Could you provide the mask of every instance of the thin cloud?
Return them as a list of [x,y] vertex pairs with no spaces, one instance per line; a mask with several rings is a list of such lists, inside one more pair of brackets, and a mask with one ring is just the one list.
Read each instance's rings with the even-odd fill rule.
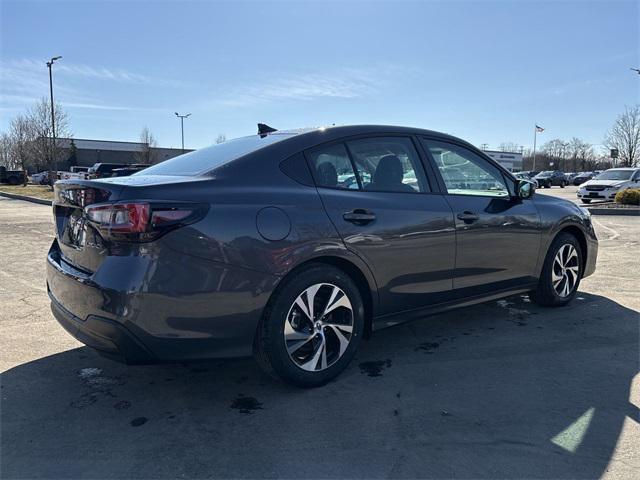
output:
[[386,82],[386,74],[381,74],[379,70],[367,69],[360,70],[351,68],[337,71],[333,73],[309,73],[284,76],[268,81],[259,83],[251,83],[229,90],[215,104],[228,107],[239,107],[278,101],[308,101],[325,98],[351,99],[371,96],[379,92],[381,85]]
[[[55,74],[62,77],[67,76],[67,81],[57,82],[56,87],[56,101],[69,108],[97,110],[128,111],[158,111],[158,109],[108,104],[84,93],[85,89],[80,87],[82,80],[86,78],[103,81],[146,85],[152,83],[151,78],[131,72],[83,65],[65,64],[60,63],[55,65]],[[1,84],[0,103],[0,108],[10,111],[26,107],[43,98],[49,98],[49,86],[45,63],[29,59],[18,60],[4,61],[0,63],[0,80]],[[152,80],[157,84],[164,80]]]
[[[55,64],[55,69],[56,75],[66,76],[80,78],[90,78],[99,80],[123,83],[154,85],[167,85],[176,86],[181,85],[183,83],[172,79],[167,79],[152,77],[122,69],[115,69],[102,66],[92,66],[84,64],[78,64],[65,61],[60,61]],[[45,73],[46,62],[32,59],[20,59],[3,62],[1,65],[3,73],[7,73],[11,76],[21,75],[26,76],[36,75],[41,76]]]

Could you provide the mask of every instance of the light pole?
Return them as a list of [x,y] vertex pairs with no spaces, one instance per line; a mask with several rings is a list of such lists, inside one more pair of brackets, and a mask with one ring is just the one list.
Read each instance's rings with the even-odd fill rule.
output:
[[52,79],[52,67],[54,62],[62,58],[62,56],[55,56],[57,57],[52,57],[50,61],[46,63],[49,71],[50,97],[51,114],[52,130],[52,148],[51,150],[53,159],[53,163],[55,171],[57,177],[57,170],[56,145],[55,117],[54,106],[53,88]]
[[182,115],[181,115],[177,112],[175,112],[175,114],[181,121],[181,133],[182,149],[182,153],[184,153],[184,119],[189,117],[192,114],[190,113]]

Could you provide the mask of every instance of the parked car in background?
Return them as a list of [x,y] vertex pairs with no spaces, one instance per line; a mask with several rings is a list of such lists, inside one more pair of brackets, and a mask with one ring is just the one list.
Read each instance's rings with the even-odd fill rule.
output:
[[0,183],[4,183],[12,185],[16,185],[25,183],[27,179],[27,175],[25,171],[21,170],[7,170],[5,166],[0,166]]
[[[428,314],[530,291],[532,300],[546,306],[564,306],[575,297],[581,279],[594,273],[598,246],[589,213],[569,201],[535,194],[532,182],[515,179],[510,172],[466,141],[442,133],[412,128],[384,126],[345,126],[260,134],[239,138],[173,158],[128,177],[56,182],[53,206],[56,237],[47,256],[47,283],[54,316],[73,336],[107,356],[132,363],[169,362],[253,355],[266,371],[296,385],[309,387],[324,384],[343,371],[355,356],[360,340],[377,330]],[[357,178],[354,186],[339,183],[347,173]]]
[[49,172],[47,171],[42,171],[44,172],[40,172],[32,174],[29,178],[29,179],[32,184],[41,185],[48,185],[50,184],[49,177]]
[[58,171],[58,179],[64,180],[75,179],[86,179],[90,178],[88,173],[88,169],[83,171],[84,170],[74,171],[72,166],[71,171]]
[[573,185],[578,186],[593,178],[596,174],[597,173],[589,171],[587,172],[581,172],[577,174],[576,175],[573,179],[572,182]]
[[614,168],[605,171],[581,185],[577,193],[577,197],[584,203],[589,203],[593,200],[613,200],[618,191],[631,188],[640,188],[640,168]]
[[540,187],[549,188],[553,186],[559,186],[563,189],[568,183],[568,182],[563,172],[558,170],[552,171],[543,171],[538,174],[534,177]]
[[569,185],[573,182],[572,181],[578,173],[576,172],[564,172],[566,180],[567,180],[567,185]]
[[119,177],[128,176],[141,171],[148,167],[148,165],[142,166],[136,166],[132,165],[122,168],[117,168],[112,170],[111,177]]
[[114,169],[125,168],[131,166],[127,164],[109,163],[97,163],[88,169],[88,174],[89,178],[93,179],[98,178],[106,178],[111,177]]

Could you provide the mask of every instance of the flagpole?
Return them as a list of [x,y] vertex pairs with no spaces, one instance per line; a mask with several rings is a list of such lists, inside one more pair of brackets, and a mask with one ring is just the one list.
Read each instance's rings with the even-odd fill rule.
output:
[[537,124],[538,123],[534,124],[534,135],[533,154],[533,162],[532,171],[535,171],[536,154],[536,150],[537,130]]

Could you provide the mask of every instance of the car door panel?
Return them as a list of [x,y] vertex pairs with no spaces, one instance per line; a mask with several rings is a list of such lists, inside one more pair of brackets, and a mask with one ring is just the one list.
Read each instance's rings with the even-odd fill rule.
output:
[[321,198],[327,213],[348,248],[365,261],[373,272],[378,287],[380,308],[376,314],[381,315],[419,308],[434,303],[450,300],[452,295],[452,277],[455,259],[455,227],[452,210],[441,194],[431,192],[428,179],[412,138],[404,136],[382,137],[359,138],[319,147],[306,153]]
[[[452,273],[455,261],[455,228],[452,211],[441,194],[407,194],[341,190],[318,188],[328,215],[349,249],[361,257],[371,268],[379,289],[380,315],[423,307],[432,304],[450,300],[452,296]],[[344,215],[359,210],[368,212],[376,218],[364,225],[345,220]]]
[[529,199],[514,198],[513,190],[503,172],[490,160],[464,146],[423,137],[423,143],[429,160],[436,171],[441,185],[448,192],[445,196],[454,214],[456,233],[456,261],[453,286],[457,298],[480,295],[493,291],[515,287],[533,282],[540,243],[541,228],[539,214],[534,203]]
[[[456,195],[451,195],[446,197],[455,214],[457,241],[457,258],[453,284],[459,295],[480,294],[492,289],[515,286],[533,281],[535,277],[535,269],[540,243],[540,225],[538,213],[533,201]],[[464,212],[470,212],[478,216],[476,221],[464,221],[457,216]]]

